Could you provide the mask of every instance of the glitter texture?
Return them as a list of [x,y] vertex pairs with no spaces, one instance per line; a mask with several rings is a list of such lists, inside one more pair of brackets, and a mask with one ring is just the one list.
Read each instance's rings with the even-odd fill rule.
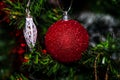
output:
[[82,55],[82,52],[86,50],[88,46],[89,41],[89,37],[87,32],[85,28],[78,22],[74,20],[70,20],[66,21],[62,20],[60,20],[58,21],[52,25],[50,27],[47,32],[45,36],[45,43],[47,52],[56,60],[60,61],[61,62],[72,62],[76,61],[80,59]]

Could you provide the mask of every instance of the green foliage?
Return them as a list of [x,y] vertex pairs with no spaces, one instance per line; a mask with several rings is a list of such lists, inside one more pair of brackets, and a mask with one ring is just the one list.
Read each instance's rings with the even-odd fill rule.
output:
[[15,74],[10,76],[10,80],[30,80],[28,79],[22,74]]
[[[101,74],[105,76],[108,71],[109,79],[110,80],[116,80],[120,79],[119,74],[120,76],[120,70],[118,70],[120,62],[117,62],[111,58],[112,54],[114,54],[114,52],[120,52],[120,44],[118,47],[118,43],[120,39],[116,39],[109,37],[108,38],[105,42],[102,42],[95,47],[92,47],[87,50],[83,55],[82,59],[74,63],[61,63],[53,59],[49,54],[45,54],[41,52],[36,52],[30,53],[29,61],[24,63],[22,67],[23,72],[25,70],[26,70],[30,73],[29,75],[35,78],[39,78],[45,80],[49,79],[58,80],[62,80],[60,79],[67,80],[77,80],[81,79],[86,80],[93,80],[94,78],[94,73],[96,68],[98,76],[99,78]],[[101,78],[98,79],[104,79],[105,77]],[[87,73],[84,72],[87,70]],[[102,68],[102,73],[101,71]],[[37,58],[36,56],[37,54]],[[89,75],[90,74],[92,75]],[[86,77],[87,76],[89,77]]]
[[[94,66],[93,65],[95,62],[95,58],[96,60],[97,55],[101,55],[97,58],[96,62],[97,60],[96,67],[97,65],[97,69],[99,69],[99,67],[106,68],[106,71],[108,67],[109,69],[109,71],[108,71],[111,76],[109,76],[110,80],[114,80],[112,79],[116,80],[120,79],[120,77],[117,75],[120,75],[120,70],[118,70],[120,66],[119,67],[120,61],[116,60],[113,60],[112,58],[112,54],[118,53],[116,54],[120,53],[120,46],[119,41],[120,39],[118,38],[113,38],[109,36],[107,40],[104,42],[102,42],[95,47],[93,47],[93,48],[88,50],[87,53],[85,56],[83,55],[84,58],[88,60],[83,60],[84,65],[85,64],[88,64],[88,67],[91,63],[93,68]],[[86,55],[88,56],[91,56],[91,58],[87,58]]]
[[[24,27],[25,26],[26,10],[28,7],[29,11],[30,9],[30,13],[34,20],[35,24],[39,27],[41,27],[39,26],[44,27],[40,29],[46,29],[47,26],[48,28],[50,24],[59,19],[60,19],[59,13],[60,11],[56,9],[52,9],[51,7],[51,9],[47,9],[46,6],[47,5],[48,7],[48,4],[46,0],[31,0],[30,5],[31,6],[27,7],[27,1],[28,0],[23,0],[22,2],[18,1],[20,0],[13,2],[10,0],[5,0],[5,1],[8,6],[7,8],[4,8],[4,11],[8,12],[9,10],[10,14],[9,12],[10,21],[10,25],[14,25],[15,27],[15,24],[17,28],[20,29]],[[45,31],[47,30],[42,30]]]
[[35,16],[34,20],[36,21],[36,18],[40,17],[41,13],[41,12],[43,9],[43,7],[42,7],[45,1],[46,0],[31,0],[30,5],[28,8],[27,6],[27,0],[24,0],[21,2],[18,0],[14,2],[13,2],[10,0],[5,0],[5,2],[8,6],[8,7],[3,9],[6,11],[9,11],[10,12],[9,15],[11,22],[10,24],[13,25],[17,25],[18,30],[19,29],[23,28],[25,24],[26,10],[27,8],[30,10],[30,14],[33,16]]
[[[9,77],[10,73],[11,66],[10,62],[11,64],[11,60],[8,60],[10,52],[13,47],[14,43],[14,41],[13,37],[10,37],[10,34],[7,33],[9,33],[11,29],[8,25],[7,23],[3,22],[0,24],[0,80],[3,80],[7,78],[5,77]],[[10,64],[5,64],[8,63]]]
[[120,5],[120,0],[95,0],[90,2],[93,2],[93,4],[91,4],[91,7],[92,11],[95,11],[99,13],[105,13],[115,16],[117,19],[119,17],[120,19],[119,13],[120,15],[120,11],[118,9],[120,8],[119,3]]

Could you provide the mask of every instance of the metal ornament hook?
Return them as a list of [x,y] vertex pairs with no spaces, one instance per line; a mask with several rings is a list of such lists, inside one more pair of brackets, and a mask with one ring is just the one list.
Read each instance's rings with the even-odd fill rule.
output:
[[31,17],[29,8],[30,4],[30,0],[28,0],[26,11],[27,17]]
[[70,18],[68,14],[68,11],[64,11],[63,14],[63,20],[68,21]]

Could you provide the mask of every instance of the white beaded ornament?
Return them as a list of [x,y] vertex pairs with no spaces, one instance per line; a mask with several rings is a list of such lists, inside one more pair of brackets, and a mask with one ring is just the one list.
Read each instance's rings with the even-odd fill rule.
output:
[[23,33],[27,44],[31,52],[34,47],[36,42],[37,36],[37,30],[36,26],[33,21],[33,19],[30,15],[30,13],[29,9],[26,9],[27,16],[26,19],[25,28],[23,29]]
[[26,18],[26,22],[25,27],[23,31],[25,39],[27,44],[31,51],[32,49],[33,48],[34,48],[36,42],[37,36],[37,30],[32,18]]

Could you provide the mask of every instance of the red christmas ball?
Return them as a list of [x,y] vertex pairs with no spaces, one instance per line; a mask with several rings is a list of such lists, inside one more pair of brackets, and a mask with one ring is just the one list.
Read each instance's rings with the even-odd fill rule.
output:
[[78,22],[74,20],[66,20],[68,21],[62,20],[60,20],[58,21],[52,25],[51,26],[48,30],[45,36],[45,43],[47,52],[56,60],[60,61],[61,62],[72,62],[76,61],[80,59],[82,55],[82,52],[86,50],[88,46],[89,40],[89,36],[86,29]]

